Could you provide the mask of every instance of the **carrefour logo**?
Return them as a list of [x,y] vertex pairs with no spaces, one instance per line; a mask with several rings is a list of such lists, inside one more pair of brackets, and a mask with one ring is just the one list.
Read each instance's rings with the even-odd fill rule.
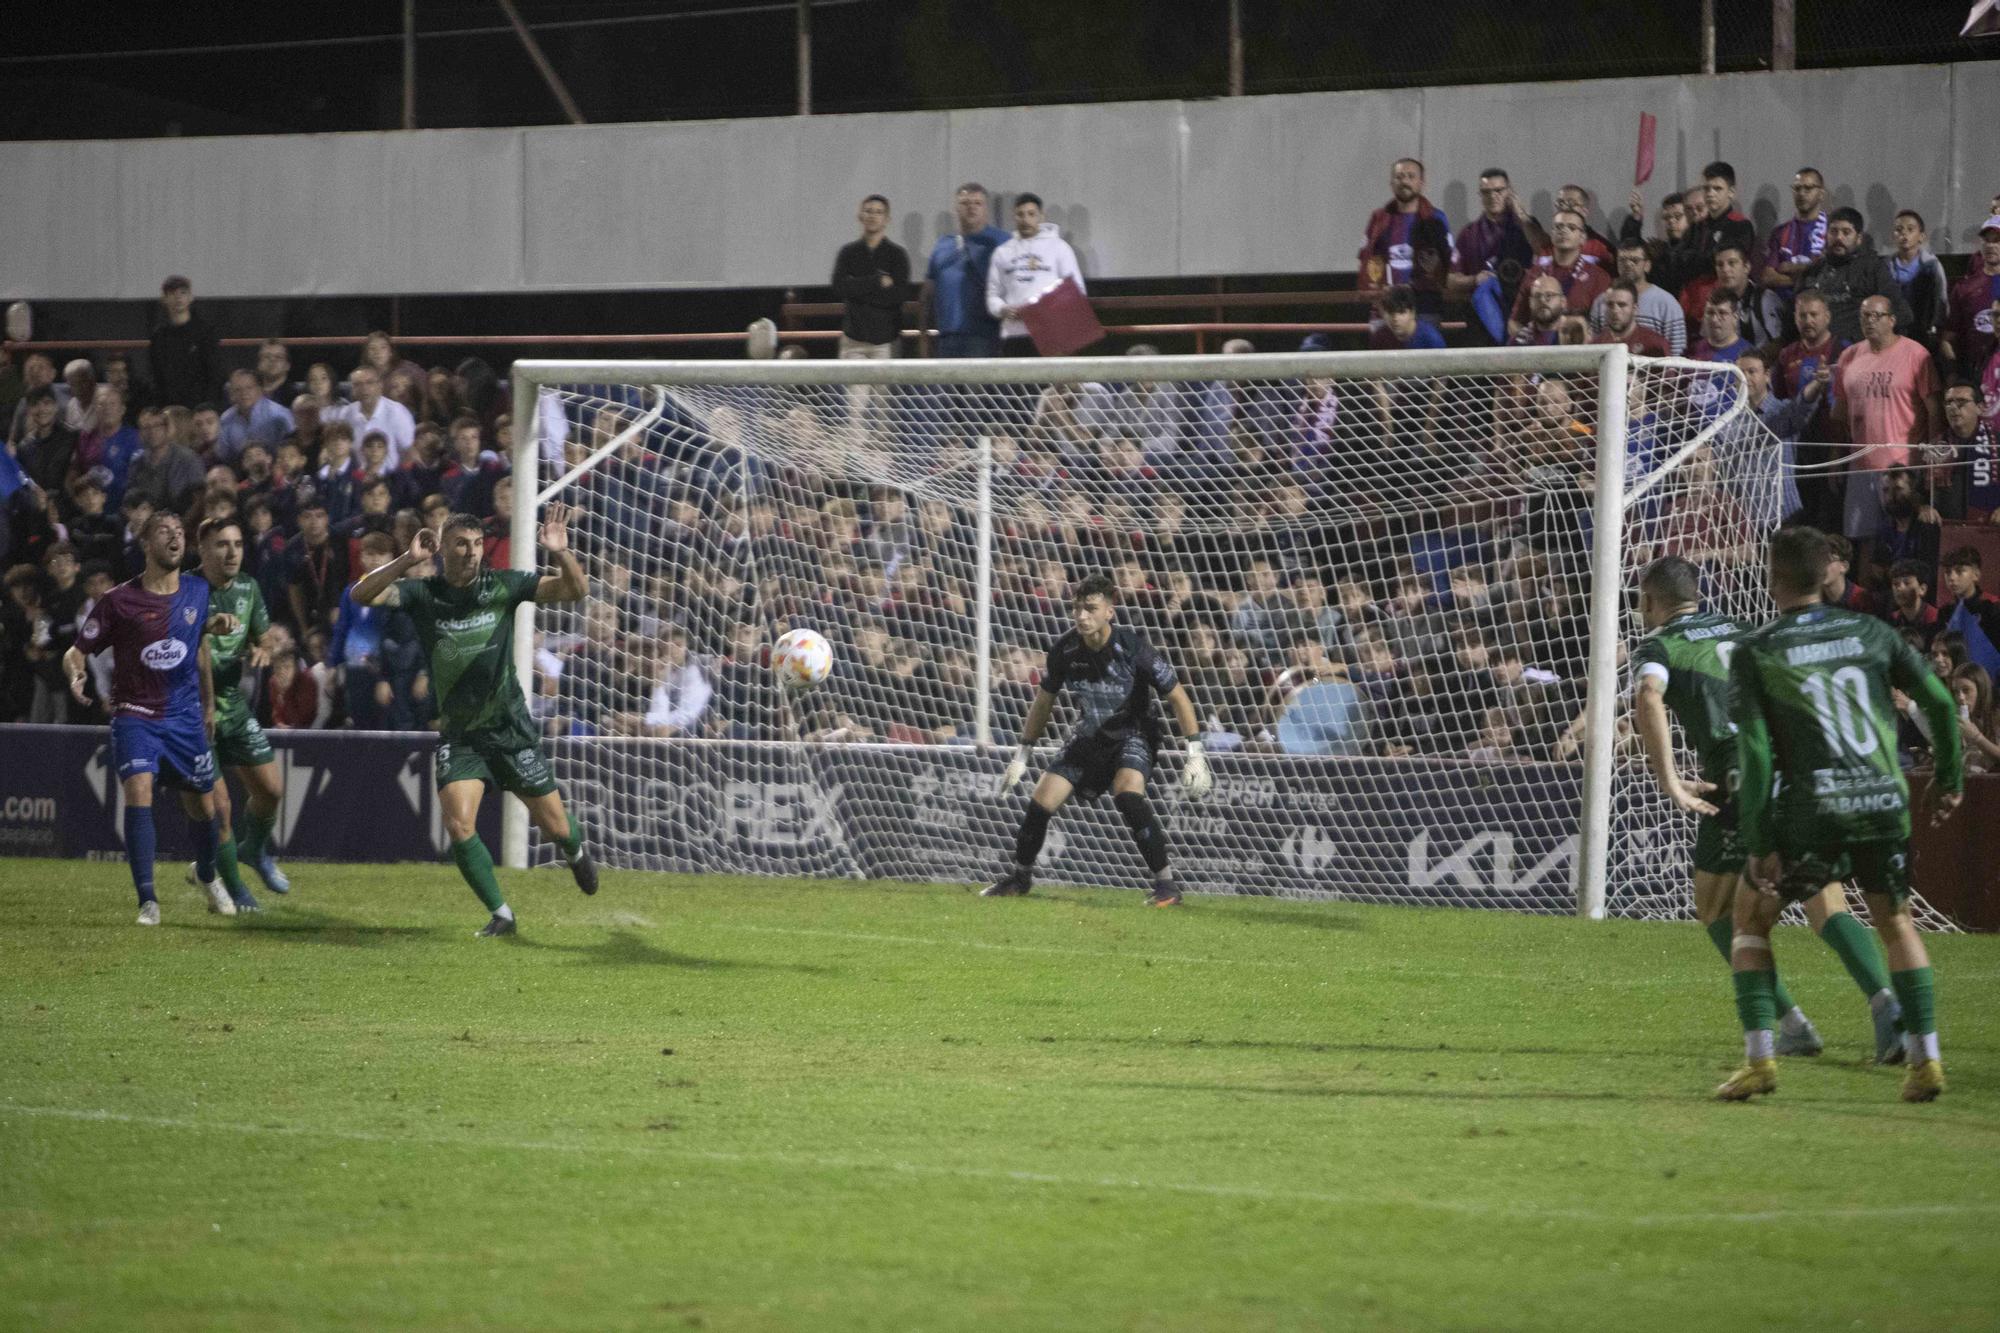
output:
[[179,666],[186,658],[188,649],[185,644],[177,639],[170,638],[149,643],[140,653],[141,661],[148,667],[157,671],[167,671]]

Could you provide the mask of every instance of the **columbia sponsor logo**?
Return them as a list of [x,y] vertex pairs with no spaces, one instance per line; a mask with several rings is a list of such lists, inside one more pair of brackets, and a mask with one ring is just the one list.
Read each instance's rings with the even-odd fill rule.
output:
[[1864,644],[1856,637],[1846,637],[1840,639],[1817,643],[1804,644],[1787,650],[1786,659],[1788,665],[1796,666],[1809,665],[1834,660],[1861,656],[1865,651]]

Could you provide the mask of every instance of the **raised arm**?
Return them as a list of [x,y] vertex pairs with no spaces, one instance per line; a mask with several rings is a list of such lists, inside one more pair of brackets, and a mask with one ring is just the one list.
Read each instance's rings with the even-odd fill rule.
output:
[[440,547],[437,532],[428,528],[419,528],[412,540],[411,547],[402,555],[365,575],[352,586],[351,594],[357,606],[400,606],[400,596],[393,585],[411,569],[433,558]]
[[573,512],[569,505],[552,502],[545,515],[539,533],[539,546],[555,557],[559,573],[542,577],[537,585],[534,600],[538,603],[557,603],[583,600],[588,590],[588,582],[582,567],[569,548],[567,528]]

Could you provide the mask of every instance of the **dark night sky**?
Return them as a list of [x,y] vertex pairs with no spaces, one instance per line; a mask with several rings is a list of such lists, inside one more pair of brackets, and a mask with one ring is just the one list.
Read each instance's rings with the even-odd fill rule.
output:
[[[0,138],[378,130],[400,123],[402,5],[396,0],[330,5],[209,0],[143,6],[79,0],[11,12],[0,55],[8,107]],[[1215,95],[1225,86],[1226,0],[815,0],[814,28],[815,109],[832,111]],[[1697,0],[1544,0],[1532,8],[1453,0],[1243,0],[1249,92],[1690,71],[1698,62]],[[768,12],[707,13],[719,9],[756,10],[773,0],[519,0],[530,24],[647,19],[537,33],[590,121],[788,114],[794,105],[792,14],[784,0]],[[471,28],[502,30],[418,41],[418,124],[424,128],[552,123],[562,117],[493,0],[419,0],[419,33]],[[2000,41],[1956,42],[1966,0],[1805,0],[1798,6],[1801,65],[1982,58],[2000,54]],[[1768,7],[1755,0],[1724,0],[1718,46],[1723,69],[1756,69],[1769,53]],[[392,39],[298,49],[29,61],[24,56],[370,36]]]

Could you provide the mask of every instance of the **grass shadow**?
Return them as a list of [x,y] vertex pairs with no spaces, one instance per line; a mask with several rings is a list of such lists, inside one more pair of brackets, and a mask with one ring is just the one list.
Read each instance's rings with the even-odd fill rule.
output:
[[[1683,1105],[1706,1103],[1709,1099],[1704,1089],[1696,1088],[1686,1092],[1626,1092],[1605,1090],[1522,1089],[1518,1090],[1482,1090],[1453,1087],[1284,1087],[1263,1085],[1114,1081],[1097,1083],[1099,1087],[1139,1090],[1156,1093],[1205,1093],[1319,1099],[1345,1098],[1453,1102],[1542,1102],[1601,1103],[1638,1102]],[[1846,1104],[1840,1099],[1785,1095],[1783,1105],[1833,1106]]]
[[[1326,931],[1360,932],[1371,929],[1368,923],[1360,918],[1330,910],[1271,909],[1258,907],[1224,914],[1227,920],[1233,923],[1278,925],[1290,929],[1302,928]],[[1196,897],[1189,900],[1199,907],[1207,899]],[[1232,902],[1253,900],[1240,897],[1218,901]]]
[[[243,935],[281,937],[349,947],[378,947],[398,941],[440,937],[444,932],[442,927],[413,925],[374,925],[311,908],[298,908],[287,905],[281,910],[266,909],[257,913],[237,917],[230,928]],[[171,928],[188,929],[191,923],[171,922]]]
[[690,970],[766,970],[795,972],[816,975],[830,974],[832,969],[812,964],[751,961],[711,958],[679,953],[654,945],[637,932],[629,929],[616,929],[601,939],[585,944],[556,943],[518,934],[505,938],[512,947],[575,955],[577,964],[622,967],[669,967]]
[[1700,1050],[1671,1051],[1655,1047],[1646,1051],[1616,1048],[1580,1048],[1537,1045],[1489,1046],[1448,1043],[1411,1044],[1228,1038],[1164,1038],[1147,1035],[1041,1036],[1034,1041],[1086,1045],[1149,1046],[1187,1050],[1245,1050],[1317,1054],[1455,1055],[1632,1059],[1656,1062],[1664,1057],[1701,1058],[1708,1052]]

